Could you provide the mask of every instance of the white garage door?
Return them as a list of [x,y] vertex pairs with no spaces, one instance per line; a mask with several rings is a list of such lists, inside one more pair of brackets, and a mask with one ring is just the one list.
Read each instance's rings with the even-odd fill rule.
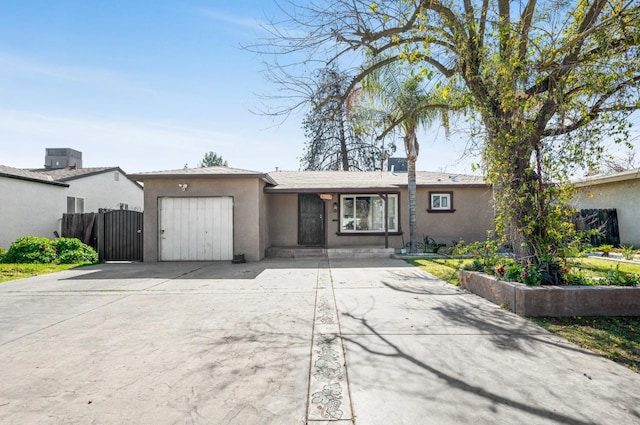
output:
[[168,197],[159,199],[159,215],[160,261],[208,261],[233,260],[233,199],[229,197]]

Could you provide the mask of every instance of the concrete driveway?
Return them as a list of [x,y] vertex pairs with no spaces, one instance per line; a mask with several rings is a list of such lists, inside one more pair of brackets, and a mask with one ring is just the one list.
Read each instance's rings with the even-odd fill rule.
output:
[[249,264],[198,263],[108,264],[0,284],[0,424],[353,424],[362,425],[431,424],[640,424],[640,375],[576,347],[534,325],[475,296],[452,287],[396,259],[316,260],[270,260]]

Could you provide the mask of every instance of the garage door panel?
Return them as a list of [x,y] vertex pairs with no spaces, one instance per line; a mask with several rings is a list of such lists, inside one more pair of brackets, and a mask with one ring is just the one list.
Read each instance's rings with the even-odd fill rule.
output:
[[160,261],[208,261],[229,260],[233,259],[233,199],[229,197],[186,197],[182,198],[159,198],[160,256]]
[[212,216],[211,211],[207,210],[205,200],[198,199],[197,205],[194,209],[194,215],[191,219],[197,221],[197,228],[204,229],[204,232],[196,234],[196,245],[205,247],[203,249],[199,250],[195,253],[197,260],[201,261],[206,260],[207,256],[210,251],[208,247],[210,243],[207,227],[207,223],[212,223]]

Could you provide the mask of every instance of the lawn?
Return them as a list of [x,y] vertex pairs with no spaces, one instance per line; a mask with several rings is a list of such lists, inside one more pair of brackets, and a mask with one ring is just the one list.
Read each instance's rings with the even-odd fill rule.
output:
[[573,343],[581,347],[597,353],[636,372],[640,373],[640,316],[626,317],[571,317],[549,318],[532,318],[534,322],[548,330],[561,336]]
[[[630,369],[640,373],[640,315],[631,317],[582,317],[538,318],[532,319],[535,323],[581,347],[597,353]],[[459,285],[457,270],[472,260],[427,258],[406,260],[411,264],[454,285]],[[574,260],[576,265],[599,276],[618,264],[622,272],[640,273],[640,265],[629,263],[617,263],[609,260],[596,258],[580,258]]]
[[570,260],[570,263],[583,269],[589,270],[598,274],[603,274],[608,270],[615,269],[617,266],[621,272],[630,273],[640,273],[640,264],[637,263],[623,262],[601,258],[589,257],[583,257],[581,258],[574,258]]
[[78,264],[4,264],[0,263],[0,282],[2,282],[40,275],[66,270],[78,267]]
[[435,276],[446,281],[452,285],[459,286],[458,275],[458,270],[468,264],[471,264],[472,260],[470,259],[431,258],[423,258],[419,259],[407,259],[406,261],[411,264],[422,269]]

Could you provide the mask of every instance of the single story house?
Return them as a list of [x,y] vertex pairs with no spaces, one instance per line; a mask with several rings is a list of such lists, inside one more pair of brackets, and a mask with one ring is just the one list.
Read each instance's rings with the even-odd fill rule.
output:
[[[327,248],[388,246],[399,250],[408,242],[409,218],[408,209],[407,174],[384,171],[367,172],[321,171],[279,171],[266,173],[223,167],[211,167],[130,174],[129,179],[144,182],[144,261],[183,261],[232,260],[234,255],[243,254],[248,261],[260,261],[270,247],[318,247]],[[427,236],[449,245],[461,239],[470,242],[484,239],[493,222],[492,189],[481,177],[430,172],[417,172],[417,233],[419,238]]]
[[626,171],[605,175],[592,176],[575,182],[575,194],[571,204],[577,209],[616,209],[620,239],[621,245],[632,245],[640,248],[640,169]]
[[60,233],[61,220],[64,213],[98,212],[99,209],[129,209],[142,211],[143,201],[143,190],[142,186],[128,179],[126,173],[118,167],[102,167],[80,168],[75,166],[58,169],[23,169],[0,165],[0,192],[2,199],[0,203],[0,247],[8,248],[15,239],[24,236],[38,236],[51,238]]

